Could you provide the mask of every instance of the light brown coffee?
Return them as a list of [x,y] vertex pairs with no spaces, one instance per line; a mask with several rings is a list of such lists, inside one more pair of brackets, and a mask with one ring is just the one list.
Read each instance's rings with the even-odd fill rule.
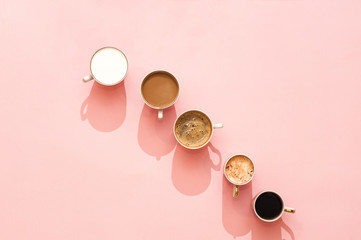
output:
[[177,120],[175,124],[175,133],[178,140],[184,145],[191,148],[196,148],[204,145],[210,139],[212,132],[212,127],[210,119],[206,115],[201,112],[193,110],[194,111],[189,111],[181,115]]
[[235,184],[244,184],[250,181],[251,180],[254,173],[254,166],[252,162],[248,157],[241,155],[237,155],[233,157],[227,162],[227,164],[225,169],[225,173],[230,181]]
[[157,71],[148,75],[144,80],[141,87],[142,94],[146,102],[152,106],[160,108],[167,107],[173,103],[176,99],[178,95],[179,90],[179,86],[177,80],[169,73],[162,71]]

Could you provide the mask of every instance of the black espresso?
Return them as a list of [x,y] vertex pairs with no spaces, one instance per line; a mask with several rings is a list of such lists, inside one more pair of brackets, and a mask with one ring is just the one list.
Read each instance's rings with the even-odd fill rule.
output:
[[258,197],[255,203],[255,209],[258,215],[262,218],[267,220],[271,220],[276,218],[282,213],[283,209],[283,204],[282,200],[278,194],[271,192],[265,192],[258,196]]

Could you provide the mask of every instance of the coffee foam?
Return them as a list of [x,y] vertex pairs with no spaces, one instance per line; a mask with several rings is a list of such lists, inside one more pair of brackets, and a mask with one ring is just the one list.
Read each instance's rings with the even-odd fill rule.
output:
[[244,184],[248,182],[252,179],[254,172],[254,166],[251,160],[245,156],[239,155],[233,157],[228,161],[226,165],[225,172],[228,178],[232,183],[237,184]]
[[125,76],[127,72],[128,65],[127,60],[123,53],[116,49],[112,48],[104,48],[95,53],[91,61],[91,68],[92,74],[97,80],[106,85],[112,85],[117,83],[121,81]]
[[201,112],[197,111],[190,111],[181,115],[178,119],[175,125],[175,132],[178,140],[185,146],[192,148],[196,148],[201,146],[207,143],[212,133],[212,129],[211,122],[207,116]]

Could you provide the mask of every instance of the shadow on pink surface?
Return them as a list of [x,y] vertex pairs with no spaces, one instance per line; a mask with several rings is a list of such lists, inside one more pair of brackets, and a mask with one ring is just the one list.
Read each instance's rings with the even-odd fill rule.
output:
[[176,140],[173,133],[173,125],[176,119],[176,113],[174,105],[164,110],[163,113],[163,119],[158,119],[158,115],[157,110],[151,108],[145,104],[144,104],[142,112],[140,117],[138,131],[138,143],[144,152],[152,156],[156,157],[159,161],[161,157],[167,154],[173,150],[176,144]]
[[109,132],[119,128],[125,119],[126,113],[126,93],[125,89],[124,82],[122,82],[114,86],[104,86],[94,81],[92,88],[88,97],[84,101],[81,106],[80,112],[81,120],[85,121],[87,119],[91,126],[95,129],[99,131],[105,132]]
[[[295,237],[293,231],[283,222],[282,218],[272,223],[267,223],[257,219],[255,215],[253,219],[254,223],[252,227],[252,240],[295,240]],[[286,234],[283,233],[285,232]]]
[[[177,190],[186,195],[197,195],[205,191],[208,187],[210,183],[211,179],[211,169],[219,171],[221,167],[222,158],[219,150],[214,147],[210,142],[208,145],[200,149],[193,150],[184,148],[184,147],[178,144],[175,151],[173,159],[172,168],[172,180],[173,184]],[[211,159],[209,151],[210,150],[217,155],[217,159]]]
[[[257,218],[253,211],[253,201],[254,199],[252,195],[252,182],[242,187],[239,187],[239,194],[238,198],[233,198],[233,186],[223,175],[222,206],[222,222],[225,230],[235,238],[251,233],[252,240],[279,240],[288,239],[295,240],[295,237],[292,231],[282,220],[282,218],[272,223],[266,223]],[[282,236],[282,229],[289,233],[285,236]]]

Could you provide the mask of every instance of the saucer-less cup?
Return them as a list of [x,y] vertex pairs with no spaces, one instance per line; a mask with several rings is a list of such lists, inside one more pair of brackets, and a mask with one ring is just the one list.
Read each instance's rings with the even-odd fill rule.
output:
[[[213,129],[223,128],[223,124],[221,123],[213,124],[210,119],[204,112],[197,110],[189,110],[179,115],[174,124],[173,130],[174,134],[175,137],[179,144],[186,148],[191,149],[198,149],[203,147],[207,145],[210,141],[212,137],[213,133]],[[200,145],[196,147],[191,147],[186,145],[181,142],[176,133],[176,126],[178,121],[185,115],[189,113],[190,112],[197,112],[205,116],[208,120],[211,126],[211,130],[210,135],[207,141]]]
[[144,101],[148,106],[154,109],[158,109],[158,119],[163,119],[163,110],[173,105],[178,98],[180,89],[179,84],[176,78],[170,73],[162,70],[157,70],[159,71],[154,71],[148,74],[143,80],[141,86],[141,94]]
[[126,76],[128,69],[128,62],[126,57],[124,53],[118,49],[113,47],[105,47],[96,51],[93,55],[90,61],[90,70],[91,74],[84,77],[82,81],[87,82],[93,79],[99,83],[106,86],[112,86],[117,84],[123,81]]
[[[229,158],[224,165],[224,174],[226,178],[229,182],[233,184],[233,197],[236,198],[238,197],[239,193],[239,187],[248,184],[253,179],[254,173],[254,165],[250,158],[244,155],[238,154],[239,155],[235,155]],[[232,180],[227,174],[226,171],[226,167],[228,163],[231,159],[235,158],[236,157],[241,157],[245,159],[249,160],[249,161],[252,165],[253,168],[252,169],[253,173],[251,177],[247,182],[241,183],[233,181]]]
[[[273,222],[277,220],[282,216],[284,212],[292,213],[296,213],[294,208],[284,207],[284,202],[280,195],[277,193],[273,191],[268,190],[262,192],[257,195],[254,201],[253,206],[254,212],[259,219],[265,222]],[[274,215],[270,217],[266,218],[261,216],[263,212],[263,214],[268,213],[268,215],[271,211]],[[258,204],[257,201],[262,201],[261,200],[263,197],[262,205],[260,206],[255,206],[260,204],[260,202]],[[267,194],[269,200],[265,199],[265,198]],[[272,203],[272,201],[276,201],[276,203]]]

